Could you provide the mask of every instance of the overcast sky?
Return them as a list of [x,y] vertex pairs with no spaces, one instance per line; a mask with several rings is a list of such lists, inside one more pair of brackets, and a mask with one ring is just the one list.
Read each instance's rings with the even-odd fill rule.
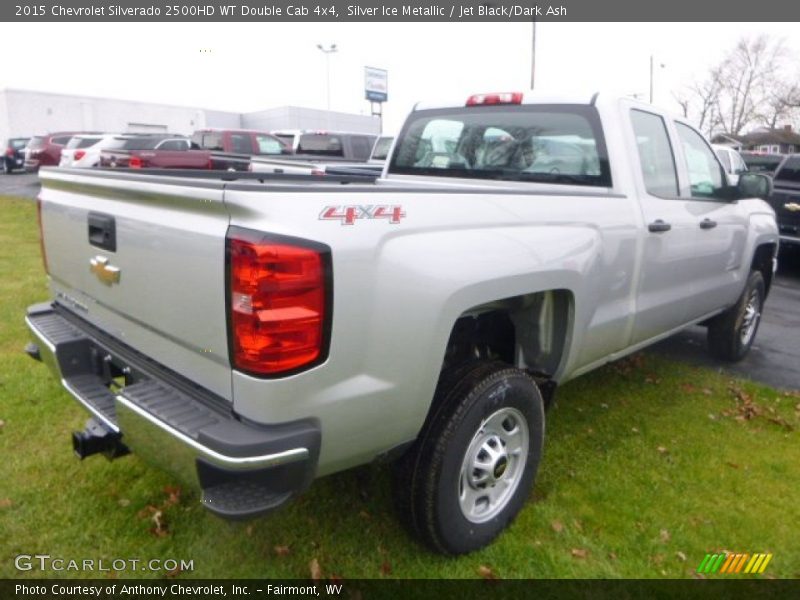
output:
[[[396,131],[415,101],[480,93],[530,89],[531,23],[400,23],[356,24],[242,23],[68,24],[0,23],[0,39],[7,50],[0,69],[0,88],[18,88],[156,102],[244,112],[286,105],[326,108],[325,57],[315,46],[336,43],[340,51],[330,56],[331,109],[368,115],[369,104],[364,98],[364,65],[383,68],[389,71],[389,102],[384,105],[384,131]],[[716,23],[538,23],[537,28],[536,89],[557,93],[607,91],[623,94],[639,93],[646,100],[649,86],[649,56],[655,55],[655,103],[677,109],[670,93],[705,73],[741,37],[764,33],[784,39],[788,47],[800,56],[800,27],[795,23],[772,24]]]

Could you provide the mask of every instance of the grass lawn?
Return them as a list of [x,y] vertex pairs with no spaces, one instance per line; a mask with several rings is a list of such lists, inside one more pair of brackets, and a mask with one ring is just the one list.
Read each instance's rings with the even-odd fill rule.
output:
[[[800,443],[800,396],[645,354],[615,363],[565,385],[548,417],[545,455],[533,495],[513,526],[491,547],[456,560],[435,556],[411,540],[394,519],[387,466],[370,466],[321,479],[304,496],[280,512],[253,522],[234,525],[217,519],[199,506],[197,492],[176,489],[170,477],[129,456],[112,463],[98,456],[81,463],[71,453],[69,432],[82,428],[87,416],[45,369],[21,353],[27,338],[23,320],[25,306],[48,298],[39,251],[35,203],[0,196],[0,562],[0,577],[86,576],[93,573],[16,572],[13,556],[40,553],[76,559],[154,558],[194,560],[194,571],[172,574],[179,577],[308,578],[313,562],[325,578],[464,578],[494,575],[501,578],[625,577],[691,577],[707,551],[768,552],[775,554],[763,577],[800,577]],[[160,576],[164,573],[126,572],[118,576]]]

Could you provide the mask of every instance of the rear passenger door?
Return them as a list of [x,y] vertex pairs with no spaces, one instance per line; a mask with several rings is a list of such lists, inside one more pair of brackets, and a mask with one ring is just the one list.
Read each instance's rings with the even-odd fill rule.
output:
[[747,271],[743,269],[744,252],[747,237],[748,217],[737,202],[731,200],[724,171],[717,156],[702,135],[685,123],[675,122],[675,128],[677,133],[681,158],[679,165],[685,171],[689,185],[682,192],[696,232],[693,266],[696,276],[689,318],[695,319],[734,303],[741,292]]
[[628,114],[637,155],[634,161],[640,205],[645,224],[642,241],[642,257],[636,301],[636,312],[631,340],[632,344],[645,341],[685,324],[694,312],[693,304],[697,280],[702,274],[696,263],[695,246],[697,242],[698,220],[690,202],[682,196],[671,125],[662,115],[633,107]]

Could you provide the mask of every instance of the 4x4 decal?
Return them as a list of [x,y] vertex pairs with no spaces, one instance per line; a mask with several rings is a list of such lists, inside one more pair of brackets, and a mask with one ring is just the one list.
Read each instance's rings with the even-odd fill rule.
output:
[[390,224],[399,224],[401,219],[407,215],[403,210],[402,205],[341,205],[337,206],[328,206],[324,208],[319,217],[320,220],[339,220],[342,225],[354,225],[357,219],[387,219]]

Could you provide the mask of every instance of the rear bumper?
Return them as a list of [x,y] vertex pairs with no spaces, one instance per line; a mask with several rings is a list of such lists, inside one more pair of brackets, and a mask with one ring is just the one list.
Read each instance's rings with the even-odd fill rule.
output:
[[315,472],[321,437],[317,422],[309,420],[267,426],[244,422],[232,412],[230,404],[112,338],[58,305],[43,304],[30,307],[26,319],[33,343],[39,351],[28,351],[48,366],[66,390],[108,430],[119,436],[126,447],[202,491],[202,502],[211,512],[226,518],[237,519],[253,517],[279,507],[310,484]]

